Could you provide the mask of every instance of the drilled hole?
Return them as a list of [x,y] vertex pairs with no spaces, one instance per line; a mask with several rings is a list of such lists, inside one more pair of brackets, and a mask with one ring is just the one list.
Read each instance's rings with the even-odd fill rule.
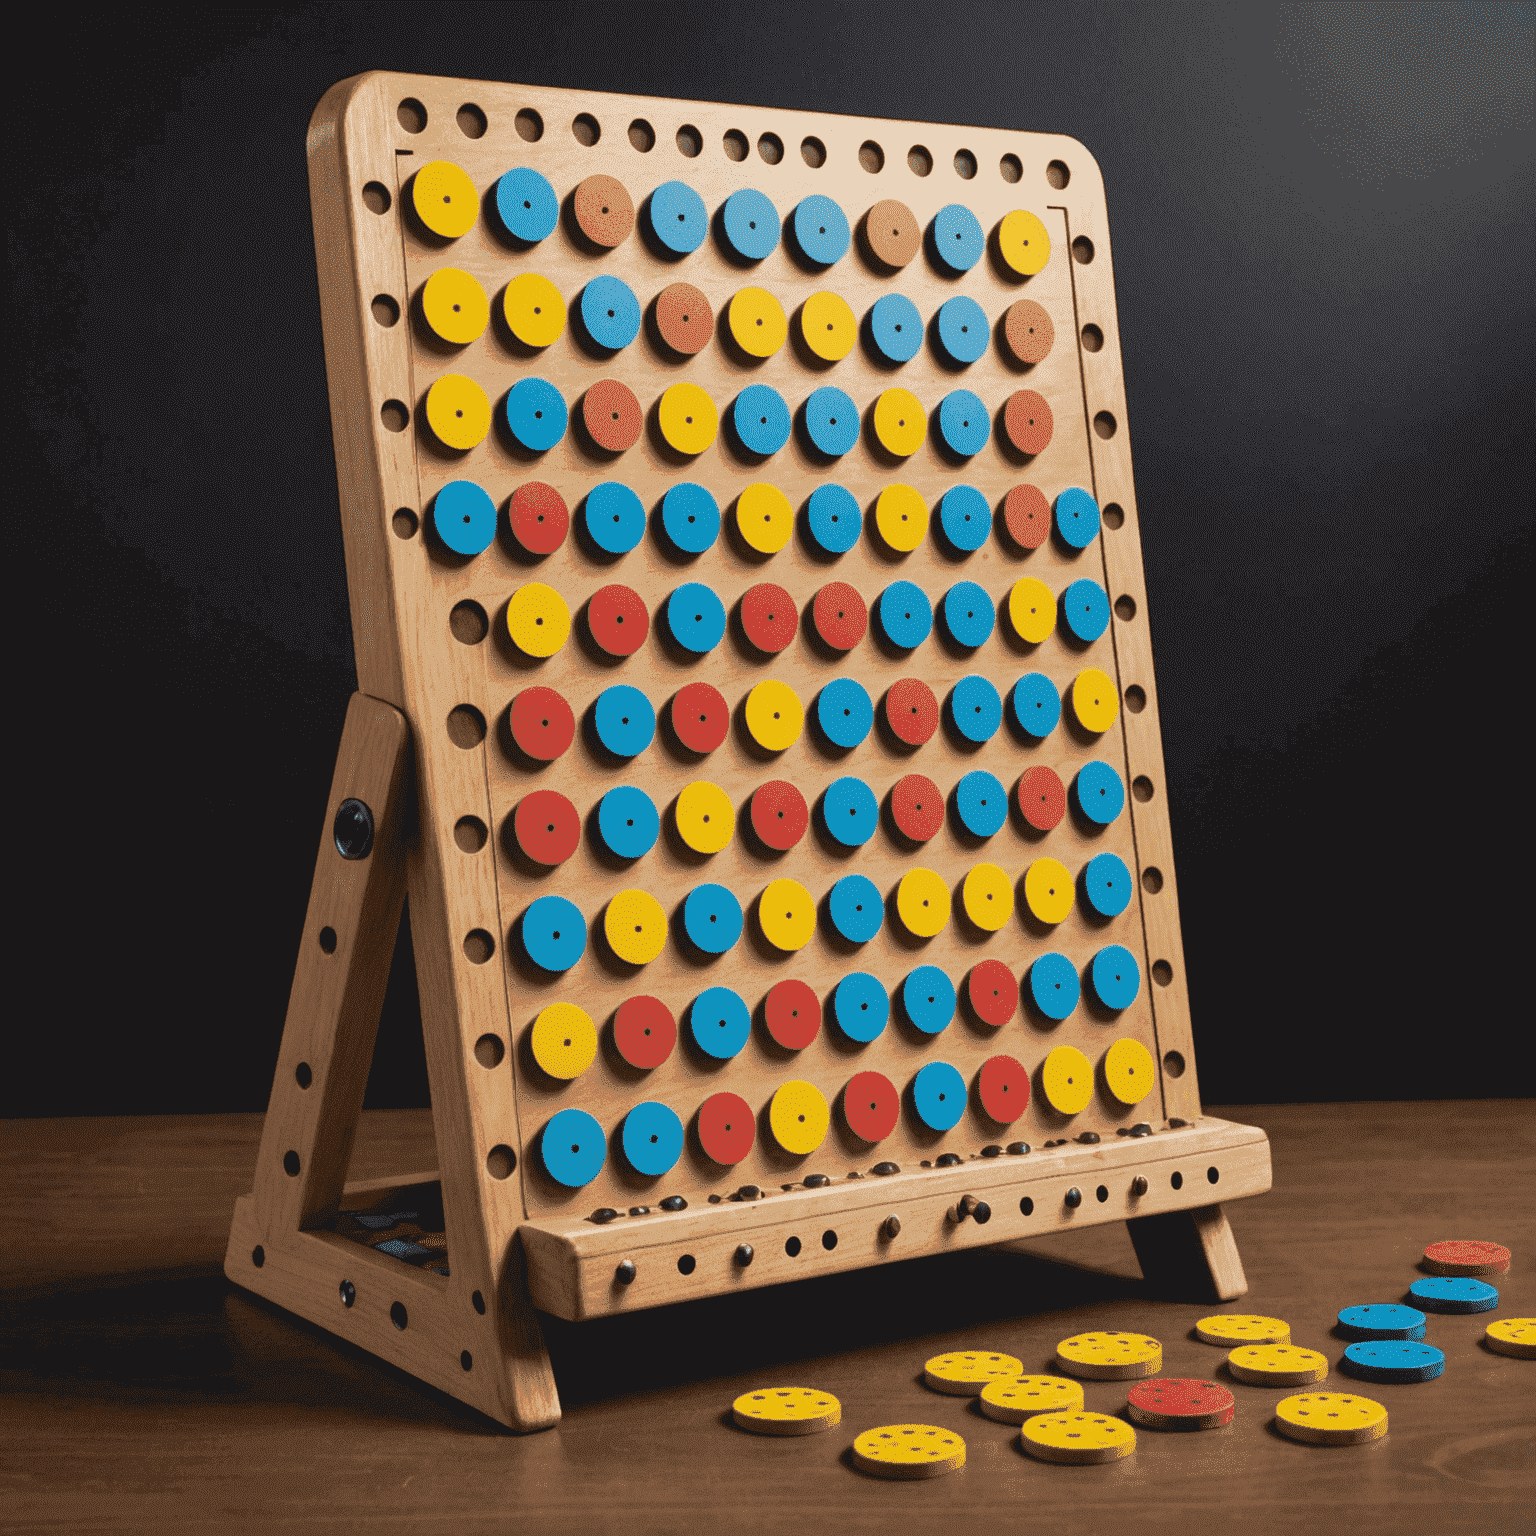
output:
[[1155,867],[1148,867],[1142,871],[1141,879],[1143,887],[1149,894],[1157,894],[1163,889],[1164,879],[1161,871]]
[[476,929],[467,934],[463,942],[463,950],[466,957],[470,962],[478,965],[486,963],[494,953],[495,943],[490,933],[482,929]]
[[423,104],[415,98],[407,97],[400,102],[397,108],[397,118],[403,129],[412,134],[420,134],[427,125],[427,113]]
[[859,160],[862,167],[868,172],[874,174],[883,170],[885,159],[882,147],[873,140],[863,142],[859,150]]
[[576,116],[571,125],[573,135],[580,144],[589,147],[595,145],[601,137],[601,129],[597,120],[590,113],[581,113]]
[[405,540],[412,538],[418,530],[419,521],[415,513],[410,509],[400,508],[393,514],[391,524],[393,531],[398,538]]
[[335,953],[338,941],[335,929],[329,926],[321,928],[318,937],[318,942],[323,952],[329,955]]
[[758,152],[763,161],[770,164],[777,164],[782,160],[784,151],[782,140],[772,132],[761,135],[758,141]]
[[390,1313],[391,1321],[398,1330],[404,1331],[408,1324],[408,1315],[405,1306],[397,1301],[391,1304]]
[[1127,594],[1123,594],[1115,601],[1115,613],[1122,621],[1130,621],[1136,616],[1137,608],[1134,598]]
[[1133,779],[1132,788],[1133,794],[1136,800],[1143,803],[1149,802],[1154,796],[1154,787],[1151,780],[1143,774]]
[[1181,1171],[1174,1171],[1170,1177],[1170,1183],[1172,1188],[1176,1191],[1182,1189],[1183,1179]]
[[394,298],[384,293],[374,297],[371,303],[371,312],[376,322],[386,328],[391,327],[397,323],[400,315],[400,306]]
[[486,1069],[493,1069],[499,1066],[505,1055],[505,1044],[499,1035],[488,1033],[479,1037],[474,1046],[474,1054],[477,1061]]
[[471,1301],[476,1313],[483,1316],[486,1311],[486,1305],[483,1295],[478,1289],[472,1292]]
[[1010,153],[1002,156],[999,163],[999,169],[1002,179],[1009,183],[1016,183],[1022,178],[1022,165],[1018,156]]
[[467,1373],[472,1370],[473,1360],[470,1351],[465,1350],[461,1352],[460,1359],[461,1369]]
[[1101,1203],[1107,1202],[1109,1195],[1108,1187],[1104,1185],[1099,1185],[1096,1190],[1096,1200]]
[[1094,256],[1094,249],[1092,241],[1085,236],[1078,236],[1072,242],[1071,246],[1073,257],[1081,264],[1090,264]]
[[1021,1214],[1028,1216],[1033,1213],[1034,1203],[1031,1197],[1026,1196],[1021,1198],[1019,1207]]
[[343,1279],[340,1283],[338,1288],[340,1301],[345,1308],[349,1308],[354,1305],[356,1298],[356,1288],[350,1280]]
[[826,152],[825,147],[821,140],[813,136],[809,136],[802,141],[801,150],[802,159],[809,166],[813,168],[819,168],[825,164],[826,158]]
[[463,600],[454,606],[450,614],[450,630],[454,638],[465,644],[479,644],[488,634],[489,622],[486,611],[479,603],[472,600]]
[[[1173,971],[1170,963],[1162,959],[1154,961],[1151,969],[1154,981],[1158,984],[1165,987],[1171,984],[1173,977]],[[1179,1070],[1182,1071],[1182,1058],[1179,1058]],[[1168,1061],[1165,1057],[1165,1066]]]
[[1103,348],[1103,333],[1099,326],[1090,323],[1082,327],[1081,338],[1083,349],[1091,353],[1096,353]]
[[700,131],[695,125],[685,124],[678,128],[676,135],[676,143],[679,150],[684,156],[691,158],[697,157],[702,151],[703,139]]
[[536,142],[542,137],[544,130],[543,118],[535,109],[525,108],[518,111],[514,120],[514,126],[519,137],[526,142]]
[[790,1236],[785,1243],[785,1251],[788,1256],[795,1257],[800,1254],[802,1247],[801,1240],[796,1236]]
[[1145,691],[1140,685],[1132,684],[1125,689],[1125,700],[1128,710],[1132,713],[1140,713],[1146,708],[1147,698]]
[[468,139],[479,139],[485,135],[488,125],[486,115],[476,104],[466,103],[457,110],[456,119],[459,129]]
[[290,1177],[297,1177],[302,1166],[297,1151],[289,1149],[284,1155],[282,1161],[285,1173]]
[[488,837],[488,829],[484,821],[474,815],[467,815],[456,822],[454,830],[455,843],[461,851],[470,854],[477,853],[484,847]]
[[451,710],[447,718],[447,732],[454,745],[466,750],[476,747],[484,740],[486,729],[484,716],[473,705],[461,704]]
[[686,1276],[692,1274],[696,1267],[696,1258],[690,1254],[682,1254],[677,1261],[677,1267],[680,1273]]
[[299,1062],[295,1069],[295,1080],[300,1088],[306,1090],[313,1084],[313,1072],[308,1062]]
[[391,195],[387,187],[376,181],[369,181],[363,188],[362,197],[366,207],[375,214],[382,215],[388,212],[392,203]]
[[977,171],[977,163],[975,155],[967,149],[962,148],[956,152],[953,162],[956,173],[964,179],[973,179]]
[[927,148],[921,145],[914,145],[908,150],[907,161],[910,171],[921,177],[925,177],[931,172],[933,163],[931,155]]
[[514,1151],[504,1143],[492,1148],[487,1155],[486,1163],[487,1171],[491,1177],[499,1181],[508,1178],[515,1169],[517,1160]]
[[409,412],[404,403],[398,400],[391,399],[384,402],[380,409],[381,421],[387,430],[398,434],[406,430],[409,420]]
[[1064,162],[1058,159],[1049,162],[1046,171],[1048,183],[1053,189],[1060,190],[1066,187],[1070,179],[1070,170]]
[[1103,508],[1102,517],[1104,524],[1111,529],[1120,529],[1125,523],[1125,514],[1123,508],[1114,503],[1109,503]]
[[1168,1051],[1163,1058],[1163,1064],[1166,1075],[1173,1078],[1181,1077],[1185,1069],[1185,1061],[1181,1053],[1177,1051]]
[[1095,434],[1102,439],[1107,440],[1113,437],[1117,429],[1117,420],[1109,411],[1100,411],[1094,416],[1093,423]]
[[251,1257],[254,1267],[259,1268],[263,1267],[265,1260],[264,1248],[259,1244],[253,1248]]
[[638,118],[631,122],[627,130],[629,141],[638,152],[647,153],[653,149],[656,141],[655,131],[649,121]]
[[746,135],[739,130],[732,129],[726,132],[723,137],[723,147],[727,158],[735,162],[743,161],[748,156],[748,141]]
[[831,1251],[835,1249],[838,1243],[838,1235],[835,1230],[827,1229],[822,1235],[821,1242],[824,1250]]
[[1207,1179],[1210,1184],[1214,1185],[1219,1182],[1220,1176],[1219,1170],[1216,1166],[1212,1166],[1207,1169]]

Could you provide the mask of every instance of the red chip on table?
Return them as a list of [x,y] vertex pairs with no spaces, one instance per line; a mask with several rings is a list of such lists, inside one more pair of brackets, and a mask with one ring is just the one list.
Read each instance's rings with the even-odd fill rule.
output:
[[1060,823],[1066,811],[1066,790],[1060,778],[1050,767],[1038,766],[1026,771],[1019,780],[1016,793],[1020,812],[1031,827],[1041,831],[1049,831]]
[[816,993],[808,984],[797,979],[785,979],[775,984],[768,993],[764,1003],[765,1024],[772,1039],[784,1049],[799,1050],[811,1044],[819,1032],[822,1014],[821,1005]]
[[1004,1054],[989,1058],[982,1066],[977,1077],[978,1095],[984,1112],[995,1122],[1006,1125],[1018,1119],[1028,1107],[1030,1092],[1029,1073],[1014,1057]]
[[921,746],[931,739],[939,724],[939,708],[937,700],[928,685],[917,679],[907,678],[892,684],[885,697],[884,708],[888,724],[899,740],[911,746]]
[[622,1059],[631,1066],[640,1069],[651,1069],[665,1062],[673,1050],[677,1035],[676,1021],[667,1006],[654,996],[642,995],[629,998],[618,1007],[613,1022],[614,1045]]
[[1128,1415],[1133,1422],[1155,1428],[1198,1430],[1216,1428],[1232,1422],[1235,1414],[1235,1398],[1227,1388],[1210,1380],[1181,1378],[1150,1378],[1136,1383],[1127,1394]]
[[643,426],[643,413],[637,398],[627,386],[616,380],[603,380],[593,385],[587,390],[582,403],[583,422],[592,439],[600,448],[614,453],[626,451],[638,440]]
[[978,963],[970,972],[965,983],[966,995],[972,1009],[982,1022],[994,1028],[1002,1027],[1014,1017],[1019,1004],[1020,990],[1018,980],[1004,963],[995,959],[987,959]]
[[862,640],[867,630],[868,610],[862,597],[855,588],[845,582],[835,581],[827,584],[818,591],[812,605],[812,617],[816,633],[825,644],[838,651],[849,651]]
[[610,584],[598,590],[590,600],[587,614],[588,626],[594,641],[609,655],[623,657],[631,655],[643,645],[649,630],[649,617],[643,601],[633,590],[622,584]]
[[846,1085],[843,1096],[844,1116],[850,1130],[864,1141],[873,1143],[882,1140],[895,1129],[900,1109],[900,1096],[893,1083],[881,1073],[865,1071],[856,1074]]
[[515,744],[530,757],[540,761],[554,761],[568,749],[574,737],[575,725],[573,713],[564,698],[554,689],[536,685],[525,689],[514,698],[510,707],[510,729]]
[[1037,487],[1030,485],[1019,485],[1010,490],[1004,500],[1004,522],[1009,536],[1020,547],[1030,550],[1038,548],[1046,541],[1051,525],[1051,509],[1046,497]]
[[932,780],[922,774],[914,773],[902,777],[891,791],[892,816],[898,828],[907,838],[924,843],[938,833],[944,822],[944,797]]
[[755,1139],[755,1119],[751,1108],[741,1096],[729,1091],[721,1091],[707,1098],[699,1110],[697,1125],[699,1140],[705,1154],[718,1164],[731,1167],[746,1157],[751,1150]]
[[671,722],[675,734],[685,748],[699,754],[711,753],[725,741],[729,728],[729,707],[720,692],[708,683],[696,682],[685,686],[672,698],[670,709]]
[[1019,453],[1029,456],[1037,455],[1049,445],[1053,431],[1053,417],[1050,407],[1042,395],[1032,390],[1019,390],[1009,398],[1004,409],[1004,430],[1008,439]]
[[789,781],[773,780],[762,785],[754,792],[750,805],[750,819],[753,830],[768,848],[780,852],[793,848],[805,834],[809,819],[809,808],[801,791]]
[[579,816],[573,804],[564,795],[552,790],[536,790],[525,796],[514,811],[513,830],[519,848],[532,860],[551,867],[562,863],[574,853],[579,845],[581,829]]
[[520,545],[530,554],[547,555],[559,549],[567,536],[569,525],[569,510],[559,492],[547,484],[535,481],[526,483],[512,494],[509,506],[509,521],[512,533]]
[[1512,1255],[1508,1247],[1482,1240],[1447,1240],[1431,1244],[1424,1251],[1422,1267],[1435,1275],[1474,1277],[1506,1273],[1510,1269]]
[[798,614],[793,600],[784,588],[765,581],[750,588],[742,598],[741,609],[742,626],[747,638],[758,650],[770,654],[781,652],[794,640],[798,627]]

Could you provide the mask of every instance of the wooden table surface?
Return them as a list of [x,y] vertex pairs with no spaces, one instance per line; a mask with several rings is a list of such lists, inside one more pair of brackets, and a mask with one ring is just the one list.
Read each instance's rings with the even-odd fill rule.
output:
[[[1530,1531],[1536,1502],[1536,1363],[1493,1355],[1479,1344],[1488,1316],[1432,1316],[1428,1335],[1449,1357],[1445,1375],[1424,1385],[1376,1386],[1333,1375],[1329,1389],[1361,1390],[1389,1406],[1390,1436],[1363,1448],[1311,1448],[1278,1437],[1271,1407],[1289,1391],[1233,1384],[1239,1411],[1232,1426],[1195,1435],[1139,1430],[1136,1454],[1114,1465],[1058,1468],[1022,1456],[1017,1432],[921,1385],[923,1359],[946,1348],[1003,1349],[1044,1371],[1061,1336],[1104,1326],[1152,1333],[1165,1343],[1165,1374],[1223,1377],[1220,1352],[1193,1339],[1192,1323],[1212,1306],[1149,1297],[1121,1224],[1028,1245],[1029,1252],[974,1250],[586,1324],[545,1323],[566,1414],[556,1430],[519,1438],[388,1366],[230,1285],[220,1268],[232,1201],[249,1187],[261,1117],[212,1116],[0,1122],[0,1147],[16,1218],[0,1270],[0,1529],[222,1530],[258,1527],[568,1531],[951,1531],[961,1517],[1061,1531],[1464,1532]],[[1287,1318],[1297,1342],[1342,1356],[1331,1323],[1342,1305],[1402,1299],[1425,1243],[1445,1237],[1490,1237],[1516,1251],[1497,1315],[1536,1315],[1536,1117],[1532,1101],[1209,1108],[1212,1114],[1266,1128],[1273,1142],[1274,1192],[1228,1207],[1251,1287],[1238,1308]],[[860,1429],[905,1420],[951,1426],[968,1442],[967,1466],[928,1483],[877,1482],[850,1468],[847,1449]],[[842,1425],[800,1441],[752,1437],[730,1426],[730,1401],[763,1384],[812,1384],[842,1399]],[[366,1114],[353,1177],[433,1165],[427,1111]],[[1086,1382],[1088,1409],[1119,1412],[1125,1384]]]

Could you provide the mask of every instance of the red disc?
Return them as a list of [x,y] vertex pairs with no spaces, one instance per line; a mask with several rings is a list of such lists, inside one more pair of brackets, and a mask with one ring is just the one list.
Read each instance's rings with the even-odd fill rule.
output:
[[569,510],[559,492],[547,484],[535,481],[526,483],[512,494],[509,507],[509,519],[512,533],[522,547],[531,554],[546,555],[558,550],[566,538],[569,526]]
[[765,1021],[769,1034],[775,1042],[785,1049],[800,1050],[811,1044],[818,1034],[821,1022],[821,1005],[816,993],[807,983],[796,979],[787,979],[777,983],[768,993],[764,1003]]
[[844,1116],[851,1131],[866,1142],[878,1142],[890,1134],[896,1126],[900,1109],[900,1095],[892,1082],[882,1074],[872,1071],[857,1073],[846,1085],[843,1096]]
[[625,1062],[636,1068],[649,1069],[661,1065],[671,1054],[677,1038],[676,1022],[670,1010],[658,998],[642,995],[629,998],[618,1007],[613,1022],[614,1045]]
[[649,630],[648,614],[642,599],[632,589],[622,584],[612,584],[599,589],[590,599],[587,616],[589,629],[595,642],[609,655],[623,657],[631,655],[643,645]]
[[639,439],[643,423],[642,409],[636,397],[628,387],[618,380],[602,380],[591,386],[583,398],[583,422],[595,443],[601,448],[613,452],[624,452]]
[[1424,1267],[1440,1274],[1473,1276],[1505,1273],[1510,1268],[1511,1251],[1502,1245],[1484,1240],[1447,1240],[1433,1243],[1424,1250]]
[[1001,1054],[990,1058],[982,1065],[977,1078],[978,1093],[983,1111],[998,1124],[1011,1124],[1027,1110],[1030,1094],[1029,1073],[1016,1059],[1008,1055]]
[[515,697],[510,708],[510,727],[514,743],[529,756],[540,761],[554,761],[568,749],[574,737],[575,723],[571,709],[563,697],[553,689],[537,685],[526,688]]
[[1010,397],[1004,408],[1004,430],[1010,442],[1022,454],[1031,456],[1039,454],[1051,441],[1053,429],[1053,414],[1043,396],[1032,390],[1020,390]]
[[1022,548],[1032,550],[1041,546],[1047,537],[1051,523],[1051,508],[1043,492],[1033,485],[1019,485],[1008,491],[1004,501],[1004,515],[1005,525],[1012,540]]
[[729,729],[730,713],[726,701],[718,690],[708,683],[696,682],[684,686],[671,700],[671,719],[673,730],[684,747],[696,753],[705,754],[713,751],[725,741]]
[[784,650],[794,640],[798,626],[798,615],[793,600],[784,588],[765,581],[754,586],[742,597],[741,612],[742,626],[749,641],[761,652],[776,654]]
[[944,797],[932,780],[922,774],[915,773],[904,776],[891,791],[892,814],[899,831],[915,841],[925,842],[937,834],[944,822]]
[[535,790],[524,797],[514,812],[514,834],[519,847],[528,857],[543,865],[552,866],[562,863],[576,851],[580,838],[580,819],[575,807],[563,794],[552,790]]
[[867,630],[868,618],[867,606],[858,591],[846,582],[834,581],[821,588],[813,601],[813,621],[817,634],[826,645],[840,651],[849,651],[862,640]]
[[1182,1378],[1154,1378],[1136,1382],[1127,1395],[1129,1414],[1133,1421],[1156,1427],[1181,1428],[1216,1428],[1231,1422],[1235,1414],[1235,1398],[1226,1387],[1209,1380]]
[[1050,767],[1038,766],[1026,771],[1021,777],[1017,786],[1017,795],[1020,811],[1030,826],[1042,831],[1049,831],[1059,824],[1066,810],[1066,792],[1060,777]]
[[1013,1018],[1018,1007],[1020,994],[1019,984],[1012,972],[1004,963],[995,959],[987,959],[978,963],[970,972],[965,983],[970,1006],[982,1022],[999,1029]]
[[700,1108],[697,1123],[700,1143],[706,1155],[719,1165],[731,1166],[743,1160],[751,1151],[755,1137],[755,1119],[749,1104],[737,1093],[722,1091],[709,1096]]
[[934,734],[939,724],[939,705],[929,686],[916,678],[904,678],[893,684],[885,695],[884,706],[888,724],[898,739],[912,746],[925,745]]
[[808,825],[809,809],[802,792],[789,781],[775,780],[763,784],[755,791],[750,804],[750,816],[753,830],[766,846],[776,851],[786,851],[794,847],[804,835]]

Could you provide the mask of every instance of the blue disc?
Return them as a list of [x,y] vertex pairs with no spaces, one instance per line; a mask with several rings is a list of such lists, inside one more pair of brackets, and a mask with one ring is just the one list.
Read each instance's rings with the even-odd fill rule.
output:
[[719,884],[709,883],[694,887],[683,902],[683,925],[688,938],[703,952],[714,955],[723,954],[736,944],[742,934],[743,916],[741,905],[730,890]]
[[991,635],[995,622],[994,606],[985,589],[975,582],[962,581],[951,587],[942,599],[942,612],[947,631],[957,643],[973,649],[983,644]]
[[979,261],[984,251],[985,241],[981,226],[973,213],[963,205],[951,204],[940,210],[935,216],[932,226],[935,254],[944,266],[957,273],[968,271]]
[[989,328],[985,313],[977,302],[968,296],[958,295],[944,302],[934,319],[939,343],[954,362],[962,364],[974,363],[984,355],[989,344]]
[[591,1182],[602,1168],[606,1154],[606,1138],[598,1121],[587,1112],[576,1108],[566,1108],[554,1115],[544,1128],[540,1141],[540,1155],[546,1170],[558,1183],[570,1188],[580,1188]]
[[638,545],[644,535],[646,520],[644,507],[638,495],[629,487],[618,482],[604,482],[592,488],[585,499],[584,516],[586,530],[597,546],[608,554],[619,555],[627,553]]
[[838,204],[824,195],[813,194],[800,202],[792,212],[791,225],[796,243],[809,261],[824,267],[837,262],[847,251],[850,241],[850,228],[846,217]]
[[725,238],[736,255],[746,261],[760,261],[772,253],[779,241],[780,221],[772,202],[762,193],[754,189],[742,189],[730,195],[723,206],[721,218]]
[[632,1168],[641,1175],[655,1177],[668,1173],[680,1158],[683,1144],[683,1125],[676,1113],[668,1106],[656,1101],[647,1101],[634,1106],[624,1118],[621,1136],[623,1151]]
[[955,789],[955,809],[964,828],[975,837],[988,838],[1000,831],[1007,818],[1008,795],[1003,785],[993,774],[984,770],[973,770],[963,776]]
[[805,431],[815,449],[829,457],[839,457],[851,450],[857,442],[860,428],[859,412],[851,398],[841,389],[831,386],[822,386],[814,391],[806,401],[804,407]]
[[450,550],[465,557],[477,555],[490,545],[496,533],[496,509],[491,497],[475,481],[455,480],[443,486],[436,495],[433,505],[433,522],[439,536]]
[[607,792],[598,804],[598,829],[604,843],[611,852],[620,857],[632,859],[641,857],[653,847],[659,834],[659,816],[654,803],[648,794],[635,786],[619,786]]
[[956,729],[968,740],[975,743],[985,743],[996,733],[1001,723],[1002,701],[994,685],[980,674],[971,674],[961,679],[952,690],[948,700]]
[[1084,578],[1071,582],[1059,599],[1061,613],[1073,635],[1082,642],[1091,642],[1100,638],[1109,624],[1110,608],[1108,597],[1103,587],[1090,579]]
[[1439,1348],[1419,1342],[1385,1340],[1351,1344],[1345,1351],[1339,1366],[1346,1374],[1369,1381],[1406,1383],[1425,1381],[1440,1376],[1445,1369],[1445,1355]]
[[870,338],[882,358],[895,365],[911,361],[921,347],[923,332],[921,316],[912,301],[899,293],[889,293],[878,299],[869,312]]
[[983,494],[972,486],[958,485],[946,491],[940,502],[940,527],[946,539],[959,551],[969,552],[979,549],[986,541],[993,524],[991,508]]
[[921,588],[909,581],[899,580],[886,587],[877,599],[877,614],[882,631],[893,645],[911,651],[928,637],[932,627],[933,611],[928,598]]
[[1073,789],[1079,808],[1086,819],[1098,825],[1107,826],[1119,816],[1124,806],[1125,796],[1123,783],[1118,773],[1106,763],[1095,760],[1084,765],[1074,780]]
[[884,909],[879,890],[867,876],[852,874],[837,880],[829,894],[829,915],[834,927],[841,936],[850,942],[863,943],[875,937],[883,923]]
[[823,483],[813,492],[808,503],[808,526],[811,537],[825,553],[842,554],[853,548],[860,536],[862,517],[857,499],[841,485]]
[[876,830],[879,815],[878,802],[871,787],[856,776],[843,776],[834,781],[826,790],[822,802],[823,816],[829,833],[844,846],[859,847],[868,842]]
[[1052,951],[1039,956],[1030,967],[1028,975],[1030,994],[1035,1005],[1045,1017],[1059,1022],[1069,1017],[1076,1008],[1080,999],[1080,980],[1074,965],[1066,956]]
[[611,686],[600,693],[594,705],[594,726],[601,745],[615,756],[632,758],[647,748],[653,739],[655,727],[655,712],[647,696],[636,687],[621,684]]
[[537,171],[523,166],[506,171],[497,182],[495,201],[498,215],[507,232],[520,241],[532,245],[546,238],[555,228],[559,210],[558,198],[550,182]]
[[509,429],[520,444],[531,451],[544,452],[558,444],[565,434],[568,423],[568,409],[559,391],[545,380],[533,377],[525,377],[512,386],[507,395],[504,408]]
[[1030,736],[1041,739],[1049,735],[1059,722],[1061,713],[1061,699],[1056,687],[1046,675],[1039,673],[1029,673],[1022,677],[1011,692],[1014,713],[1021,728]]
[[990,434],[990,421],[987,408],[977,395],[967,389],[958,389],[944,396],[937,413],[940,437],[953,454],[970,458],[985,446]]
[[1117,1011],[1123,1010],[1131,1005],[1139,993],[1140,981],[1139,967],[1133,954],[1122,945],[1112,944],[1098,950],[1091,963],[1090,976],[1094,992],[1104,1007]]
[[751,384],[741,391],[732,405],[732,424],[744,447],[754,454],[768,456],[778,452],[787,442],[791,428],[791,414],[783,396],[769,385]]
[[680,181],[670,181],[656,187],[648,202],[651,228],[659,242],[669,251],[677,255],[691,254],[703,243],[708,230],[708,214],[702,199],[690,186]]
[[848,975],[840,980],[833,994],[832,1005],[833,1015],[839,1027],[848,1038],[863,1043],[874,1040],[884,1031],[889,1017],[889,999],[884,987],[873,975],[861,972]]
[[605,273],[592,279],[581,292],[579,303],[581,320],[593,342],[610,351],[617,351],[629,345],[638,333],[641,317],[641,309],[635,294],[625,282]]
[[967,1103],[966,1081],[955,1067],[945,1062],[935,1061],[927,1064],[919,1070],[912,1082],[913,1105],[920,1119],[929,1129],[942,1132],[952,1129],[961,1119]]
[[1338,1333],[1351,1340],[1388,1341],[1420,1340],[1425,1336],[1427,1319],[1422,1311],[1399,1304],[1369,1304],[1344,1308],[1338,1314]]
[[661,512],[663,530],[677,549],[687,554],[701,554],[713,546],[720,532],[721,516],[718,504],[713,496],[704,486],[689,481],[671,487],[663,498]]
[[536,899],[524,913],[522,928],[523,943],[530,959],[547,971],[566,972],[580,960],[586,945],[586,925],[580,910],[566,898],[547,894]]
[[1423,1310],[1442,1313],[1476,1313],[1495,1309],[1499,1303],[1499,1292],[1494,1286],[1470,1277],[1433,1277],[1416,1281],[1409,1287],[1409,1295]]
[[685,583],[674,590],[666,602],[666,618],[670,633],[681,647],[696,654],[705,654],[718,645],[724,633],[726,618],[723,605],[713,589],[701,583]]
[[863,742],[873,726],[873,704],[869,694],[861,684],[851,678],[838,678],[827,684],[818,695],[816,706],[817,722],[833,745],[844,748],[853,748]]
[[1062,542],[1074,549],[1085,549],[1098,536],[1100,529],[1100,511],[1097,503],[1088,491],[1074,486],[1060,492],[1054,504],[1055,528]]
[[956,991],[947,974],[938,967],[926,964],[910,972],[903,981],[901,989],[902,1005],[908,1019],[922,1033],[931,1036],[941,1033],[952,1020],[956,1005]]
[[1089,903],[1095,912],[1104,917],[1114,917],[1125,911],[1130,902],[1132,894],[1132,882],[1130,873],[1123,860],[1113,853],[1101,853],[1090,860],[1084,871],[1085,892]]
[[689,1029],[695,1044],[708,1056],[721,1060],[731,1059],[740,1053],[749,1038],[751,1024],[751,1013],[745,1001],[734,991],[717,985],[706,990],[695,999],[689,1010]]

